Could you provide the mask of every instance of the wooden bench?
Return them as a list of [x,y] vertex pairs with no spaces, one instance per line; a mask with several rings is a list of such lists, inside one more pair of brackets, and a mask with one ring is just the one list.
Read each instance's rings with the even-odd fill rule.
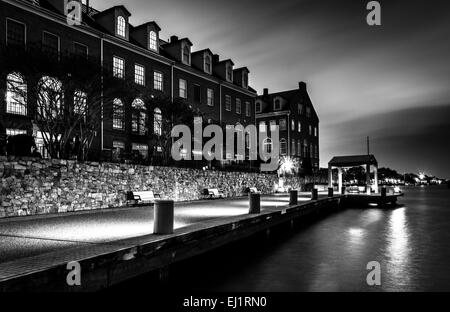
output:
[[160,195],[159,194],[155,194],[154,192],[150,190],[151,191],[131,191],[127,192],[127,200],[129,201],[133,201],[135,205],[136,204],[149,203],[154,203],[156,199],[156,198],[160,199]]
[[226,196],[223,193],[218,190],[219,189],[213,188],[215,189],[204,189],[203,192],[203,196],[207,197],[211,199],[216,198],[223,198]]

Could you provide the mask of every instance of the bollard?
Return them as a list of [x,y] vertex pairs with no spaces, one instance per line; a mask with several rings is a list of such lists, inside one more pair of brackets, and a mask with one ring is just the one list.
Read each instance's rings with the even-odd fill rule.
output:
[[157,200],[154,205],[154,234],[158,234],[162,235],[167,234],[172,234],[174,229],[174,200]]
[[381,196],[382,198],[386,198],[387,194],[387,188],[386,187],[382,187],[381,192]]
[[341,187],[341,195],[345,195],[346,191],[346,187],[342,186],[344,187]]
[[249,214],[258,214],[261,212],[260,205],[260,194],[258,193],[250,193],[249,196]]
[[312,189],[311,200],[318,200],[318,189],[314,188]]
[[334,189],[332,188],[328,188],[328,197],[333,197],[334,195]]
[[298,203],[298,191],[296,190],[291,190],[290,193],[290,200],[289,205],[297,205]]

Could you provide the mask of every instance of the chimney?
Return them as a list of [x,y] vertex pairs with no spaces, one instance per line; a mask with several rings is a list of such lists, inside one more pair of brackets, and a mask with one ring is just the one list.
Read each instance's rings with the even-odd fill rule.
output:
[[218,63],[219,61],[219,55],[218,54],[214,54],[212,59],[213,61],[213,63]]
[[268,88],[264,88],[263,91],[263,96],[268,96],[269,95],[269,91]]
[[179,40],[178,36],[171,36],[170,39],[170,43],[173,43]]
[[299,82],[299,90],[305,92],[307,91],[307,85],[306,83],[302,81],[303,82]]

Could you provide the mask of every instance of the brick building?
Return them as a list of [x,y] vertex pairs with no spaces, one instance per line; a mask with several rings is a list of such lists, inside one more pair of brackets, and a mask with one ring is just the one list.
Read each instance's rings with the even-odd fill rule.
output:
[[[43,50],[58,56],[68,52],[86,57],[99,59],[103,67],[111,69],[116,77],[131,80],[137,88],[146,91],[163,93],[172,99],[183,98],[197,111],[202,113],[210,123],[249,125],[255,122],[255,101],[257,94],[249,85],[249,71],[246,67],[235,69],[233,60],[221,58],[208,49],[192,51],[192,42],[187,38],[180,38],[173,36],[167,41],[161,39],[159,34],[161,29],[157,23],[153,21],[139,25],[131,25],[129,21],[131,14],[124,6],[115,6],[100,12],[91,7],[86,2],[82,6],[82,20],[80,25],[70,25],[67,20],[65,0],[1,0],[0,5],[0,47],[6,46],[25,49],[32,44],[41,46]],[[143,107],[142,101],[137,97],[131,100],[114,99],[115,106],[124,107],[120,112],[112,112],[110,116],[104,116],[98,134],[95,138],[92,149],[100,158],[115,157],[123,152],[135,151],[146,157],[158,150],[150,142],[149,135],[160,132],[157,121],[161,118],[158,109],[148,113]],[[0,87],[6,94],[0,98],[0,137],[26,133],[34,136],[40,152],[45,156],[42,134],[32,123],[34,116],[33,103],[8,93],[7,87]],[[13,73],[0,78],[2,84],[9,80],[24,84],[31,83],[18,73]],[[104,107],[114,103],[103,103]]]
[[263,95],[258,97],[255,103],[256,117],[256,123],[259,127],[259,131],[270,131],[270,125],[278,125],[280,132],[280,156],[290,156],[299,160],[299,164],[304,167],[306,159],[311,160],[311,165],[313,169],[319,169],[319,119],[307,91],[306,83],[300,81],[298,89],[288,91],[273,93],[269,93],[269,89],[264,89]]

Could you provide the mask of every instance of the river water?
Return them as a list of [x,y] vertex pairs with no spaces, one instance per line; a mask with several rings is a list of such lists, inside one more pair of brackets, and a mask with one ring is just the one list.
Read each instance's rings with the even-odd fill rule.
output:
[[[349,209],[326,216],[308,225],[272,234],[268,237],[262,235],[222,248],[212,253],[191,259],[171,268],[170,287],[185,291],[287,291],[291,292],[300,291],[450,291],[450,190],[446,187],[419,187],[405,189],[405,196],[399,200],[399,207],[388,209],[371,208]],[[366,267],[370,261],[378,261],[381,269],[381,286],[369,286],[365,280],[369,271]],[[132,283],[137,286],[140,282]]]

